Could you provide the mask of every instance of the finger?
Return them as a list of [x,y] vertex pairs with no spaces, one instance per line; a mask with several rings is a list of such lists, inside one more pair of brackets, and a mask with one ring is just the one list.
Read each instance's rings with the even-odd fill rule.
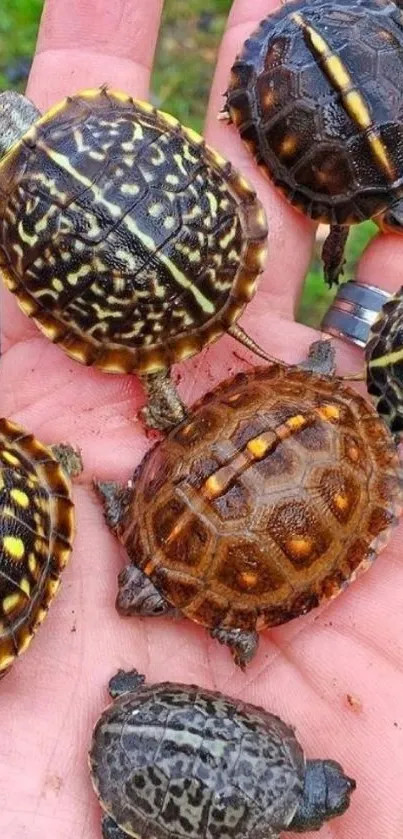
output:
[[[76,0],[66,3],[62,0],[47,0],[42,17],[36,52],[26,93],[43,111],[66,95],[71,94],[84,87],[95,87],[106,83],[113,88],[121,89],[139,98],[147,98],[150,75],[158,32],[163,0],[115,0],[111,4],[100,0]],[[4,291],[1,299],[2,315],[2,352],[17,341],[29,339],[37,334],[37,329],[20,311],[10,292]]]
[[248,309],[248,316],[252,315],[258,306],[261,313],[275,310],[279,314],[293,319],[303,280],[309,265],[313,245],[315,225],[291,207],[272,185],[269,179],[261,175],[250,153],[243,144],[236,129],[218,120],[217,116],[223,105],[223,95],[227,88],[231,67],[244,42],[257,27],[261,19],[278,7],[278,0],[257,0],[252,4],[247,0],[235,0],[221,46],[209,104],[206,126],[206,141],[218,148],[252,182],[265,206],[269,225],[269,255],[266,269],[257,297]]
[[358,281],[378,286],[394,294],[403,284],[403,238],[395,235],[387,234],[380,234],[372,241],[366,249],[360,261],[358,268],[357,277]]
[[84,87],[98,86],[105,83],[113,87],[120,88],[139,98],[147,95],[162,7],[162,0],[116,0],[112,3],[106,3],[102,0],[71,0],[68,4],[60,0],[47,0],[41,23],[36,54],[29,81],[28,90],[40,107],[45,108],[62,96]]

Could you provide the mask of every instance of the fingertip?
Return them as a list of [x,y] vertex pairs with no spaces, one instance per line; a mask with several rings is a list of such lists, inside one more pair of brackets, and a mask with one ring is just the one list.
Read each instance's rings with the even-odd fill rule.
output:
[[106,3],[102,0],[71,0],[68,4],[60,0],[47,0],[42,16],[36,51],[27,88],[28,95],[44,110],[63,97],[83,88],[96,87],[106,84],[141,98],[147,97],[149,81],[158,33],[163,0],[138,0],[134,2],[116,0],[112,3]]
[[112,56],[116,59],[130,59],[150,67],[157,38],[163,0],[138,0],[131,2],[124,0],[115,0],[111,3],[106,3],[102,0],[69,0],[68,4],[60,0],[46,0],[40,26],[37,47],[38,54],[51,50],[65,50],[71,48],[80,50],[98,52]]

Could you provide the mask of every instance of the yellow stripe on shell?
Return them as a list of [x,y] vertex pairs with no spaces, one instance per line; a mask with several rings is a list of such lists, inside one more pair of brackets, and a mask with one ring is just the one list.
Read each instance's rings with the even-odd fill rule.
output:
[[367,132],[367,139],[374,157],[380,164],[389,177],[394,180],[395,174],[393,165],[389,158],[387,149],[374,125],[369,108],[362,94],[355,87],[354,82],[347,68],[339,57],[332,50],[329,44],[313,26],[306,22],[301,14],[297,12],[290,16],[298,26],[302,28],[310,44],[312,53],[320,58],[327,74],[336,91],[340,93],[343,104],[348,114],[361,130]]
[[369,368],[379,367],[383,368],[403,361],[403,349],[387,353],[377,358],[373,358],[369,363]]
[[258,459],[263,457],[269,449],[272,442],[272,440],[265,440],[263,436],[251,439],[247,444],[247,450],[249,454],[251,454],[254,459]]
[[338,421],[340,418],[340,411],[338,407],[334,405],[330,404],[324,404],[326,405],[319,406],[316,410],[320,417],[326,421]]
[[298,414],[289,418],[285,423],[286,426],[293,431],[297,430],[303,427],[307,423],[307,419],[303,414]]

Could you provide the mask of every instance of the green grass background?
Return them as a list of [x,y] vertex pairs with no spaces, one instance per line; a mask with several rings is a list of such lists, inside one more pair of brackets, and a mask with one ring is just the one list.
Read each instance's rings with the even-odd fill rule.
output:
[[[197,130],[202,131],[205,108],[219,44],[232,0],[165,0],[164,12],[152,82],[152,99],[154,104],[170,112],[181,121]],[[0,0],[0,88],[24,90],[44,0]],[[325,288],[321,271],[319,248],[317,248],[304,287],[297,314],[299,321],[317,327],[334,294]],[[354,276],[356,261],[377,228],[369,222],[352,228],[346,251],[345,280]]]

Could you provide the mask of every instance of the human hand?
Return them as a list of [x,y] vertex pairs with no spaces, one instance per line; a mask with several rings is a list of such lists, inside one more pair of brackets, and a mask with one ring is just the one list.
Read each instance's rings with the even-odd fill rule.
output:
[[[186,621],[121,619],[115,611],[116,577],[125,559],[104,524],[101,508],[91,486],[91,478],[126,480],[150,444],[136,415],[144,396],[136,377],[111,376],[81,367],[49,343],[18,310],[14,299],[5,291],[2,299],[3,351],[0,372],[1,413],[26,426],[46,442],[68,441],[81,447],[86,471],[75,483],[77,534],[72,560],[63,575],[61,590],[33,644],[0,685],[1,736],[0,741],[0,835],[10,839],[99,839],[101,814],[88,778],[87,753],[93,724],[107,701],[106,684],[117,668],[137,667],[150,681],[171,680],[200,683],[262,705],[294,724],[309,757],[332,757],[359,783],[348,814],[321,829],[322,839],[401,839],[403,816],[402,791],[403,759],[403,582],[398,533],[372,569],[328,607],[261,635],[259,651],[244,675],[233,665],[229,651],[210,639],[204,630]],[[82,88],[106,84],[146,99],[162,0],[85,0],[48,0],[27,93],[41,109]],[[232,161],[255,185],[267,210],[270,227],[270,251],[267,269],[256,296],[241,322],[268,351],[290,362],[302,359],[316,333],[294,322],[294,308],[310,258],[315,227],[293,211],[260,175],[234,130],[216,120],[234,56],[260,19],[277,5],[276,0],[235,0],[219,57],[206,124],[206,139]],[[182,366],[179,390],[186,404],[241,367],[233,340],[227,337]],[[403,283],[403,241],[386,235],[371,245],[362,261],[359,277],[393,291]],[[339,370],[350,369],[363,361],[359,351],[340,346],[338,353]]]

